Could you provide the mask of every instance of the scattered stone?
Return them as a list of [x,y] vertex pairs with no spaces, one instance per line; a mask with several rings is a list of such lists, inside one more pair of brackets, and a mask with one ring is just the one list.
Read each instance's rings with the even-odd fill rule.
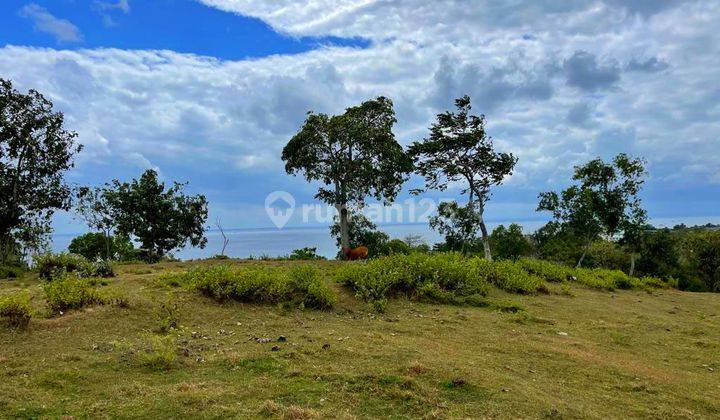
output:
[[502,392],[506,392],[505,393],[512,391],[508,388],[502,388]]
[[281,335],[281,336],[278,337],[277,341],[280,342],[286,342],[287,340],[287,338],[286,337]]
[[275,352],[280,350],[280,347],[276,345],[272,347],[271,350],[272,351],[274,351]]
[[465,385],[466,385],[467,381],[462,378],[453,378],[451,382],[451,385],[454,387],[461,387]]
[[570,335],[568,333],[559,331],[558,333],[557,331],[557,335],[564,336],[566,336]]
[[326,350],[330,348],[330,344],[329,343],[325,343],[324,345],[323,343],[322,349],[325,350]]
[[714,369],[710,367],[708,367],[708,371],[710,372],[714,372]]
[[257,342],[262,344],[263,343],[268,343],[272,340],[268,338],[254,337],[253,340]]

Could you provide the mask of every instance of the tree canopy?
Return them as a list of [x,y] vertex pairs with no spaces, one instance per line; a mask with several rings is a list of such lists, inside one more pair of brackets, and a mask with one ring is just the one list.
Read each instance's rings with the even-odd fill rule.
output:
[[638,158],[634,159],[625,154],[618,154],[611,163],[606,163],[600,158],[594,159],[584,165],[575,167],[573,179],[578,183],[566,189],[559,194],[555,192],[544,192],[539,195],[538,211],[549,211],[564,230],[568,231],[582,239],[585,249],[576,266],[581,266],[587,250],[591,243],[601,235],[612,237],[624,231],[626,232],[625,238],[629,241],[634,241],[640,226],[644,226],[646,215],[638,195],[644,181],[645,172],[643,159]]
[[282,154],[286,172],[293,175],[302,173],[308,181],[320,181],[323,185],[314,197],[336,207],[340,216],[341,245],[347,248],[350,244],[348,225],[348,206],[363,208],[367,196],[388,203],[394,200],[412,168],[412,162],[396,139],[392,131],[396,119],[392,101],[382,96],[346,109],[344,114],[332,116],[310,112],[299,131],[284,148]]
[[0,262],[4,262],[11,253],[18,251],[14,247],[37,248],[50,231],[50,219],[56,210],[67,210],[70,206],[70,189],[64,178],[66,172],[73,167],[73,158],[83,147],[75,141],[78,134],[65,128],[63,113],[53,111],[53,103],[35,90],[30,90],[26,95],[14,89],[10,81],[0,79],[0,198]]
[[163,256],[169,251],[189,244],[203,248],[207,242],[203,232],[208,213],[206,197],[202,195],[188,196],[182,193],[186,184],[175,183],[166,189],[165,184],[159,181],[157,171],[147,170],[140,178],[129,183],[125,183],[115,180],[107,186],[106,198],[112,210],[112,214],[116,224],[116,232],[121,235],[132,236],[138,240],[150,259],[156,259]]
[[476,219],[482,234],[485,256],[488,260],[492,259],[487,229],[483,217],[485,206],[491,195],[491,187],[502,184],[505,177],[511,175],[517,161],[514,154],[495,152],[493,139],[485,132],[485,116],[470,115],[471,107],[470,98],[465,96],[454,101],[458,112],[448,111],[437,115],[437,121],[430,127],[430,136],[411,145],[409,153],[413,158],[417,172],[426,179],[425,189],[445,190],[451,182],[463,182],[462,194],[469,194],[467,212],[477,213]]

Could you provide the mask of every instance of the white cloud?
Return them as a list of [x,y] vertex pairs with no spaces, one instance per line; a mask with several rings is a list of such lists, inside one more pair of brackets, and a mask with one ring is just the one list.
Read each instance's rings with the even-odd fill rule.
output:
[[34,3],[30,3],[18,11],[20,16],[30,19],[34,22],[34,26],[36,30],[47,33],[55,37],[58,42],[67,42],[69,43],[82,41],[82,35],[78,27],[67,20],[58,18],[53,15],[46,9]]
[[488,114],[488,130],[499,146],[520,156],[517,175],[507,187],[535,191],[566,184],[573,165],[598,155],[627,151],[643,155],[649,160],[654,179],[678,184],[686,181],[674,173],[692,174],[693,183],[716,182],[720,167],[720,89],[712,90],[720,76],[720,4],[695,2],[678,7],[630,9],[594,1],[537,2],[521,7],[478,2],[372,1],[362,2],[296,1],[202,0],[206,4],[261,18],[280,31],[296,35],[364,36],[375,41],[366,49],[330,47],[296,55],[232,61],[166,51],[128,51],[113,49],[67,51],[9,46],[0,49],[0,73],[22,89],[35,88],[51,97],[67,116],[69,126],[78,130],[87,149],[77,169],[104,162],[134,170],[137,166],[161,168],[169,178],[191,176],[220,177],[238,188],[263,188],[260,184],[247,185],[240,178],[265,174],[268,185],[292,181],[297,189],[305,182],[285,178],[279,152],[310,110],[332,113],[369,98],[384,94],[394,100],[398,117],[397,136],[404,145],[425,135],[435,114],[451,106],[453,98],[469,92],[476,112]]

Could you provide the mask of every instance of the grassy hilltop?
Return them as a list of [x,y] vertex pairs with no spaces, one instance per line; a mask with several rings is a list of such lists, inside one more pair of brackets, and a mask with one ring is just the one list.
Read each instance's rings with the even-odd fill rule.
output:
[[[462,277],[455,283],[409,289],[408,279],[390,284],[377,279],[406,275],[401,269],[374,262],[364,265],[335,262],[267,262],[229,260],[118,266],[116,278],[93,281],[89,305],[78,310],[52,310],[45,299],[47,285],[31,274],[20,280],[0,282],[0,299],[28,292],[33,317],[26,329],[0,326],[0,417],[183,417],[429,417],[718,417],[720,408],[720,295],[682,292],[650,282],[594,284],[573,274],[570,281],[515,270],[520,279],[502,274],[516,269],[501,265],[495,268],[472,262],[445,261],[449,271],[472,266],[473,277]],[[425,261],[409,261],[432,275],[433,266]],[[330,309],[311,309],[318,302],[331,302]],[[60,295],[72,289],[57,287],[50,292]],[[309,264],[317,268],[311,272],[296,268]],[[479,274],[490,280],[487,284],[474,281]],[[255,303],[261,289],[267,303]],[[531,290],[518,290],[516,286],[530,284]]]

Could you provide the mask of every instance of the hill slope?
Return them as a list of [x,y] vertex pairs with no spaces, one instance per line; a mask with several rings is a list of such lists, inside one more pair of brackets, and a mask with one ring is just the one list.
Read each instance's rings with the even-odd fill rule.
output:
[[[237,417],[278,416],[290,418],[329,417],[482,417],[718,417],[720,408],[720,295],[686,293],[673,290],[607,292],[571,285],[568,294],[510,295],[494,288],[490,293],[492,308],[424,304],[403,299],[390,301],[386,314],[376,314],[339,285],[331,284],[341,298],[333,311],[284,310],[274,306],[215,301],[186,290],[164,287],[156,280],[159,274],[188,268],[192,263],[119,266],[120,275],[101,288],[107,293],[123,295],[129,304],[95,306],[56,317],[33,319],[27,331],[13,331],[0,326],[0,417],[74,416]],[[28,287],[35,307],[42,311],[42,292],[36,279],[0,283],[0,296]],[[338,262],[317,262],[329,279]],[[165,334],[159,332],[177,320],[180,327]]]

